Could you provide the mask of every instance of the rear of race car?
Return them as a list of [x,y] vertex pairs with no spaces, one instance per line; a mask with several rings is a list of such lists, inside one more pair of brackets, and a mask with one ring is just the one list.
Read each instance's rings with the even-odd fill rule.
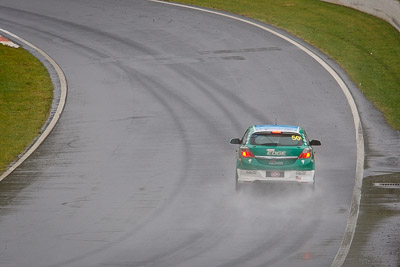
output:
[[315,165],[313,147],[309,144],[320,145],[320,141],[315,141],[309,142],[305,132],[302,128],[295,126],[263,125],[259,126],[253,126],[249,128],[244,137],[240,142],[237,155],[237,182],[242,183],[258,181],[273,182],[286,182],[307,183],[314,184],[315,180]]

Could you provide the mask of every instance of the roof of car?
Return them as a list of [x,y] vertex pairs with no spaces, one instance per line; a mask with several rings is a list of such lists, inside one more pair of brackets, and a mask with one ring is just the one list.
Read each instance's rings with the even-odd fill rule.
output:
[[300,132],[300,128],[299,126],[283,125],[254,125],[254,132],[269,132],[276,131],[287,132],[294,133],[292,132],[298,133]]

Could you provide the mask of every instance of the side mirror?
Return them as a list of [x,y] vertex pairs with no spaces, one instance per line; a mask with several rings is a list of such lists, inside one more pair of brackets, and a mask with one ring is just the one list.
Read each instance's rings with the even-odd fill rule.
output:
[[241,140],[239,138],[235,138],[231,140],[230,143],[233,144],[240,144],[241,142]]
[[318,140],[311,140],[310,142],[310,146],[320,146],[321,144],[322,143]]

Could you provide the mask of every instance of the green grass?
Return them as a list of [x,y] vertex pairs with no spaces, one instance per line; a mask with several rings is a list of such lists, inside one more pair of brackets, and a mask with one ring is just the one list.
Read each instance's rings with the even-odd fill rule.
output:
[[384,113],[385,119],[395,129],[400,129],[400,34],[389,24],[382,20],[346,7],[338,6],[315,0],[185,0],[177,0],[177,2],[207,7],[234,13],[259,20],[284,29],[296,36],[303,39],[319,49],[332,58],[344,68],[352,80],[375,106]]
[[26,148],[40,133],[41,128],[48,117],[50,110],[52,99],[53,86],[47,70],[42,63],[27,51],[21,48],[16,49],[0,45],[0,146],[0,173],[2,173],[6,168],[19,154],[23,152]]

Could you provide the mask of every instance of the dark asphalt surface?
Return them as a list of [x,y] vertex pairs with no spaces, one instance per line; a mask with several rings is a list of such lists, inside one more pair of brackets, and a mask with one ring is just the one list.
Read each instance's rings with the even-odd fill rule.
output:
[[343,266],[348,267],[376,266],[399,267],[400,245],[400,172],[394,174],[390,174],[368,177],[363,180],[363,191],[360,208],[360,214],[352,245]]
[[[39,149],[19,168],[0,184],[0,266],[329,266],[337,253],[347,221],[354,183],[356,156],[354,123],[345,96],[332,77],[316,62],[296,47],[260,29],[223,17],[145,1],[77,0],[2,0],[0,4],[0,26],[22,37],[44,50],[61,66],[67,78],[69,91],[65,110],[56,128]],[[276,118],[280,124],[299,124],[306,129],[310,138],[321,139],[323,146],[316,148],[317,166],[317,186],[314,192],[295,187],[255,188],[254,192],[238,195],[234,192],[235,147],[228,143],[231,138],[240,137],[250,124],[273,123]]]

